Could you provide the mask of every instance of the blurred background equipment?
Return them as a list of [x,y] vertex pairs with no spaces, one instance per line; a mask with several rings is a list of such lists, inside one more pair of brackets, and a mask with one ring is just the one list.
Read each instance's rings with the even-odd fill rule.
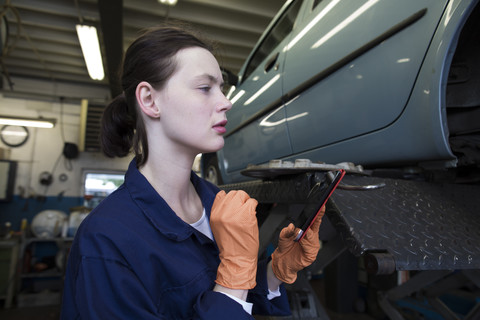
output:
[[31,225],[31,230],[34,236],[41,238],[51,238],[59,236],[61,232],[64,222],[67,218],[67,214],[62,211],[58,210],[43,210],[36,215],[33,219]]

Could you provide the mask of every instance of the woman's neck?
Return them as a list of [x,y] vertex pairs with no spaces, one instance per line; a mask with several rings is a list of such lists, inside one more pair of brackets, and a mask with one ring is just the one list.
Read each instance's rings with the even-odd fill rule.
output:
[[194,223],[200,219],[203,210],[203,206],[199,197],[190,180],[193,160],[169,157],[149,157],[148,161],[139,169],[153,187],[179,217],[184,221],[188,223]]

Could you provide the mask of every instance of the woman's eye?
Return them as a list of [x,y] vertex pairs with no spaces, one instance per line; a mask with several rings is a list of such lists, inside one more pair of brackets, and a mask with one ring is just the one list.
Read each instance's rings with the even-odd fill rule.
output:
[[210,91],[211,87],[207,86],[205,87],[201,87],[199,88],[201,91],[208,92]]

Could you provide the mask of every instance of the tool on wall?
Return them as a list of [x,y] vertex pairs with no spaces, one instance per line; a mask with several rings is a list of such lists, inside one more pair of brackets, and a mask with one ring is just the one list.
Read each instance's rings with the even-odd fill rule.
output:
[[49,172],[45,171],[41,173],[39,179],[40,184],[45,186],[49,186],[52,184],[53,180],[53,175]]

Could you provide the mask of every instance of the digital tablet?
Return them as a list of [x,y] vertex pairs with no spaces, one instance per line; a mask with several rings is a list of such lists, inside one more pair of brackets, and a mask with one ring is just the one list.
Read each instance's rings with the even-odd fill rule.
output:
[[319,213],[321,209],[326,203],[333,192],[337,187],[339,183],[345,175],[345,170],[342,169],[334,172],[334,178],[330,181],[327,176],[323,181],[319,182],[313,186],[307,198],[306,204],[299,217],[295,223],[296,227],[301,226],[301,229],[297,235],[294,241],[300,241],[304,236],[315,220]]

